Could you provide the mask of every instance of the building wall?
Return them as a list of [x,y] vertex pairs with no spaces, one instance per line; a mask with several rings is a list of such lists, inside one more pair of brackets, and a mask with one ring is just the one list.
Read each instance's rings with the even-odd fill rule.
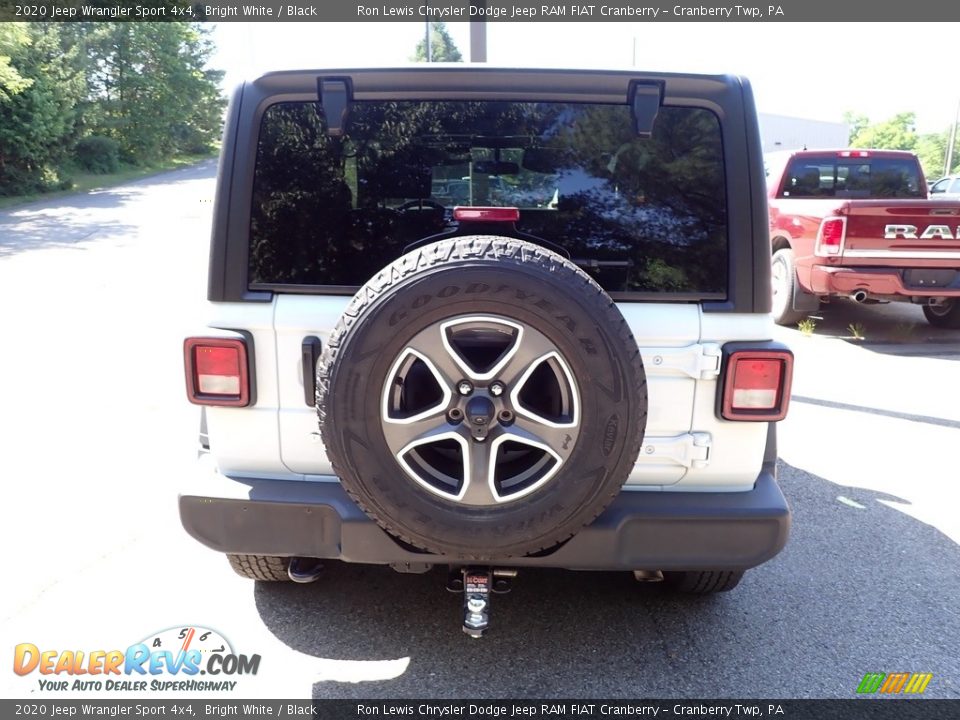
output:
[[830,122],[794,117],[760,113],[759,122],[763,149],[765,153],[781,150],[787,150],[829,148],[844,148],[848,146],[849,130],[847,123]]

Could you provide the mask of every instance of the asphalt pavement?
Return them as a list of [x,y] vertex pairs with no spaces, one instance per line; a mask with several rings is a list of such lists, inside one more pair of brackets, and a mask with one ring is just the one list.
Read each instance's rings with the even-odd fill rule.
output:
[[[524,571],[510,594],[494,597],[492,631],[477,641],[459,630],[459,597],[444,591],[444,572],[405,576],[381,567],[331,565],[314,585],[252,583],[234,576],[224,559],[186,536],[177,519],[176,491],[196,463],[197,412],[183,397],[181,342],[201,322],[215,163],[209,162],[116,188],[24,206],[0,213],[0,304],[4,309],[0,378],[0,475],[6,488],[0,510],[0,538],[7,549],[0,606],[0,652],[26,641],[49,649],[119,649],[166,628],[193,624],[219,630],[239,652],[261,654],[258,675],[241,679],[232,697],[370,698],[375,697],[850,698],[866,672],[929,672],[935,675],[924,696],[960,699],[960,476],[953,451],[960,446],[960,334],[928,329],[918,307],[832,305],[822,311],[810,337],[791,328],[776,331],[797,353],[793,405],[780,433],[780,481],[795,515],[791,540],[777,559],[749,573],[734,592],[706,598],[674,596],[656,585],[638,585],[629,574]],[[34,676],[21,677],[0,671],[0,694],[5,697],[47,697]]]

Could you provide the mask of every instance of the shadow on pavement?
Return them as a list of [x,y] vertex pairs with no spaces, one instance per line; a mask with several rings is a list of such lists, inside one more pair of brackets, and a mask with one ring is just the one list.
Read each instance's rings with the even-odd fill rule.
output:
[[795,514],[791,541],[777,559],[748,573],[737,590],[713,597],[676,596],[655,585],[638,585],[628,573],[580,573],[552,570],[522,571],[511,594],[494,598],[492,630],[481,640],[470,639],[459,630],[459,596],[444,591],[445,573],[439,569],[427,575],[400,575],[385,567],[333,565],[319,582],[307,586],[256,583],[255,605],[268,629],[292,649],[321,658],[350,661],[410,660],[405,672],[392,679],[353,683],[319,682],[313,686],[314,698],[429,697],[461,698],[678,697],[852,697],[865,671],[925,671],[936,675],[926,694],[932,697],[960,697],[960,613],[958,607],[960,547],[936,530],[879,501],[898,502],[896,498],[854,488],[844,488],[784,464],[780,479]]
[[[67,249],[86,250],[90,243],[110,239],[126,242],[135,241],[145,211],[156,213],[162,219],[164,211],[163,206],[155,207],[148,202],[151,191],[156,185],[163,185],[166,190],[198,179],[215,177],[217,163],[208,160],[193,166],[146,177],[114,187],[45,200],[41,200],[0,212],[0,258],[7,257],[38,249]],[[144,205],[140,208],[130,207],[139,203]],[[130,215],[129,221],[123,218],[125,214]]]

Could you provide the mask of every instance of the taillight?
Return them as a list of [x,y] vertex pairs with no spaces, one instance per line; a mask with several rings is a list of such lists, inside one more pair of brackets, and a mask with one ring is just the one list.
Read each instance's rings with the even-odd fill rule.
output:
[[489,222],[516,222],[519,218],[519,209],[515,207],[468,207],[455,207],[453,213],[453,218],[458,221]]
[[792,378],[793,354],[787,349],[772,342],[755,349],[739,344],[735,349],[727,345],[724,349],[725,361],[720,408],[720,414],[723,419],[741,421],[780,421],[786,416],[789,403]]
[[243,407],[250,404],[250,377],[246,342],[240,338],[187,338],[184,343],[184,357],[188,400],[194,404]]
[[815,254],[819,256],[832,256],[841,254],[845,238],[846,224],[846,218],[842,217],[827,217],[821,223],[817,237]]

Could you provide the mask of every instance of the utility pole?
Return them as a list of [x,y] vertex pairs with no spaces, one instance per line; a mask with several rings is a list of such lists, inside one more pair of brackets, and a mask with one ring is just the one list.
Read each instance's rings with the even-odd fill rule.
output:
[[949,139],[944,167],[944,176],[951,174],[957,131],[958,117],[960,117],[960,100],[958,104],[954,119],[951,126],[950,138]]
[[[472,63],[487,61],[487,24],[485,20],[470,21],[470,49],[469,58]],[[482,10],[486,10],[486,0],[475,0],[470,4],[479,8]],[[482,12],[477,16],[484,17]]]
[[431,30],[431,24],[429,20],[425,24],[425,44],[426,60],[428,63],[432,62]]

